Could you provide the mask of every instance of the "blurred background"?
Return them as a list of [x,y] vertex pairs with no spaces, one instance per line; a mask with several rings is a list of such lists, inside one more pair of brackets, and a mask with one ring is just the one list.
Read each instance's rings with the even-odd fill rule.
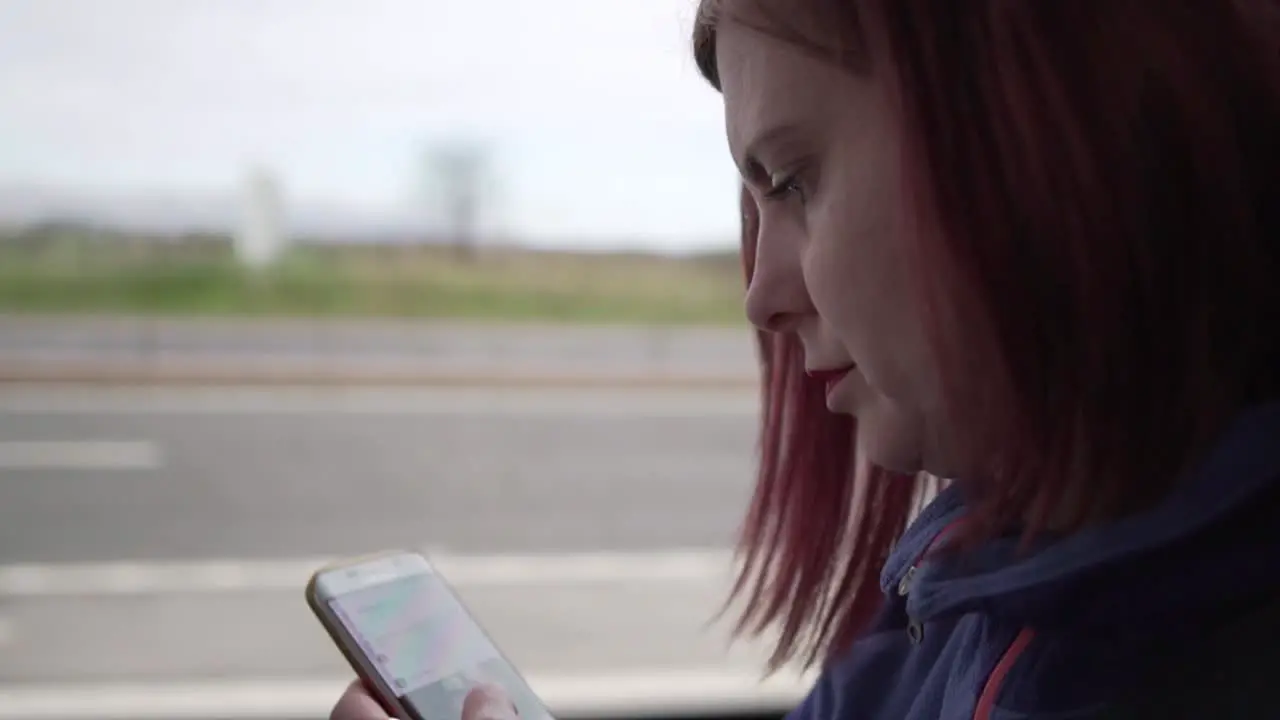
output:
[[0,720],[119,718],[323,718],[350,673],[302,602],[304,581],[328,559],[398,546],[429,550],[486,627],[562,718],[778,712],[796,699],[804,680],[788,672],[760,685],[764,645],[728,643],[727,622],[712,622],[729,586],[731,543],[751,487],[757,405],[754,349],[742,316],[737,236],[737,178],[725,148],[719,99],[698,77],[686,47],[695,0],[0,0]]

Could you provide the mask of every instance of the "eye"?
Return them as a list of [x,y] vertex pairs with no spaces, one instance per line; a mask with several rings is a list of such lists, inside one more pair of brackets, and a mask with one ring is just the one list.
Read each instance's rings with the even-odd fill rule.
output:
[[806,199],[806,192],[797,174],[790,174],[770,178],[770,185],[763,196],[769,200],[784,200],[794,195],[803,203]]

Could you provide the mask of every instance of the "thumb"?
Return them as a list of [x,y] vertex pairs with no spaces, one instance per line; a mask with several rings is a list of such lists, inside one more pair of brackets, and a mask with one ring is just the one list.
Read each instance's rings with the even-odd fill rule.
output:
[[330,713],[330,720],[390,720],[390,716],[368,690],[363,681],[357,680],[350,684]]

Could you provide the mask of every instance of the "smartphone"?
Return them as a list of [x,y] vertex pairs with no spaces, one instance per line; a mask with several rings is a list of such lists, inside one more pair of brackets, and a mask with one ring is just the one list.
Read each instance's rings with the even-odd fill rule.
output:
[[396,551],[334,563],[315,572],[306,588],[307,602],[358,676],[373,691],[391,716],[400,720],[553,720],[549,712],[426,557],[416,552]]

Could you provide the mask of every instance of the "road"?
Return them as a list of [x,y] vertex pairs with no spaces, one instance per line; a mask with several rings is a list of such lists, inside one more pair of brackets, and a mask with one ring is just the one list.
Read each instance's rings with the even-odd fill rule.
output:
[[771,684],[757,684],[764,648],[757,642],[728,646],[725,623],[709,624],[727,588],[731,563],[727,550],[749,492],[757,404],[753,391],[397,389],[109,388],[3,385],[0,396],[0,718],[320,718],[349,673],[302,603],[301,587],[310,571],[328,558],[392,547],[427,548],[489,631],[561,717],[601,717],[647,711],[690,712],[707,705],[785,708],[803,688],[803,680],[785,674]]
[[0,377],[21,379],[23,373],[87,372],[94,368],[145,377],[146,373],[195,371],[222,376],[245,373],[247,377],[273,372],[278,375],[322,373],[339,377],[371,376],[383,379],[399,374],[500,377],[566,375],[582,378],[632,376],[676,376],[751,383],[758,377],[751,336],[745,328],[599,327],[553,325],[453,323],[441,321],[232,319],[92,318],[35,318],[0,314]]

